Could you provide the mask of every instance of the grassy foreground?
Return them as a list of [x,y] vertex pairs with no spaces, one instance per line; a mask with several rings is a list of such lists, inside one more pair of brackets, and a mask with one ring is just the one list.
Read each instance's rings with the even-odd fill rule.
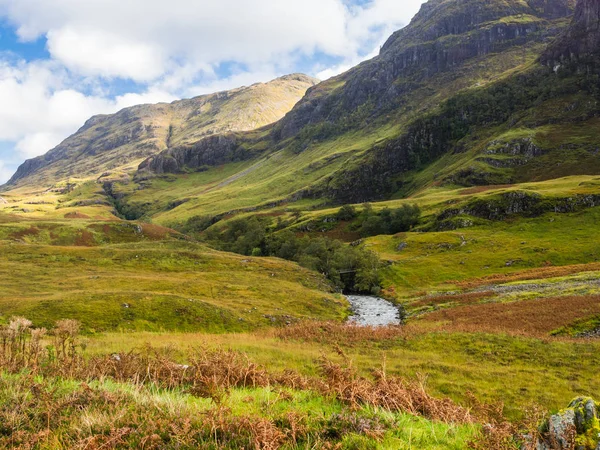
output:
[[353,449],[520,449],[519,433],[536,433],[544,416],[577,396],[599,392],[595,375],[599,344],[478,334],[424,333],[413,327],[361,328],[333,323],[304,323],[282,329],[244,334],[110,334],[81,339],[77,321],[61,320],[51,331],[32,329],[30,321],[15,318],[1,332],[0,361],[4,370],[0,375],[1,423],[0,444],[7,448],[214,448],[297,449],[320,448]]

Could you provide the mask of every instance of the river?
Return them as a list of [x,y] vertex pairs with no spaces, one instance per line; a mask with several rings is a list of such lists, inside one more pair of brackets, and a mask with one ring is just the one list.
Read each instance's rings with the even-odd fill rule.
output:
[[347,298],[351,304],[354,314],[348,320],[362,326],[378,326],[397,325],[401,324],[400,312],[397,306],[388,301],[378,297],[357,295],[348,295]]

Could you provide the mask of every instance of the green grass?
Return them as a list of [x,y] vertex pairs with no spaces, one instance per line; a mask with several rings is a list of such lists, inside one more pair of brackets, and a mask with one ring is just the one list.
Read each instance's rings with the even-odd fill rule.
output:
[[329,286],[321,276],[301,268],[294,264],[272,259],[247,258],[214,251],[191,242],[161,241],[96,247],[70,247],[0,242],[0,272],[3,287],[0,293],[0,313],[5,319],[14,315],[26,315],[39,326],[47,326],[62,318],[78,318],[89,331],[120,329],[132,330],[235,331],[297,320],[301,318],[342,319],[347,313],[345,300],[328,292]]
[[[386,284],[396,290],[399,296],[421,291],[452,290],[454,282],[498,274],[506,274],[539,267],[583,264],[600,261],[600,244],[591,238],[600,217],[600,208],[593,208],[578,213],[566,214],[547,214],[535,219],[518,218],[501,222],[489,222],[484,225],[453,231],[430,233],[407,233],[394,236],[379,236],[368,240],[368,245],[385,259],[394,262],[385,272]],[[397,249],[402,242],[408,244],[401,250]]]
[[559,336],[572,336],[577,337],[589,333],[597,332],[600,328],[600,316],[595,316],[587,319],[581,320],[574,323],[560,328],[556,330],[553,334]]
[[318,371],[317,360],[324,354],[333,359],[337,359],[334,343],[339,344],[363,374],[367,375],[385,362],[389,374],[412,378],[421,374],[426,376],[428,391],[437,396],[447,396],[463,404],[467,401],[467,392],[472,392],[479,400],[492,403],[504,401],[509,416],[516,418],[522,414],[522,409],[536,403],[552,411],[562,408],[578,395],[596,395],[600,388],[600,383],[594,374],[597,361],[595,354],[600,348],[600,343],[572,342],[487,334],[420,332],[403,339],[377,342],[345,343],[343,337],[331,336],[331,344],[287,340],[283,341],[264,333],[211,335],[203,334],[137,333],[133,334],[111,333],[100,335],[88,342],[87,351],[91,354],[111,352],[124,352],[151,341],[155,346],[167,348],[180,353],[182,359],[188,347],[230,348],[244,352],[253,360],[272,371],[297,370],[306,375],[314,376]]

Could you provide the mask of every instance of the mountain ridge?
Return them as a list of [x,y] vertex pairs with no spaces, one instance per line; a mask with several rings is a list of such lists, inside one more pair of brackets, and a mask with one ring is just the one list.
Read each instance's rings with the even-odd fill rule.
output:
[[[226,154],[236,155],[231,161],[266,158],[272,155],[292,160],[312,153],[311,162],[303,168],[299,166],[292,178],[304,177],[306,182],[302,189],[287,192],[276,200],[311,198],[332,199],[338,203],[371,201],[385,199],[404,185],[409,189],[412,181],[394,180],[404,174],[423,169],[452,150],[470,125],[457,123],[455,131],[448,130],[451,118],[447,116],[429,117],[460,92],[478,89],[536,65],[540,55],[569,25],[575,2],[568,0],[553,0],[524,2],[499,0],[483,3],[473,0],[433,0],[425,4],[408,26],[394,34],[383,47],[380,55],[310,89],[302,100],[282,119],[270,127],[270,134],[261,138],[239,135],[234,140],[224,139],[225,145],[220,149],[217,140],[211,140],[169,150],[152,157],[140,166],[140,174],[186,173],[205,169],[210,160],[204,156],[221,154],[217,164],[228,162]],[[501,178],[491,166],[486,171],[475,184],[492,183]],[[330,173],[324,176],[315,175],[313,181],[306,175],[321,167],[330,167]],[[318,151],[323,147],[339,149],[333,153]],[[469,184],[467,177],[461,176],[460,182]]]
[[302,74],[290,74],[265,83],[256,83],[249,86],[167,103],[136,105],[122,110],[114,114],[98,115],[88,119],[78,131],[46,154],[26,161],[5,185],[14,186],[28,178],[30,183],[49,184],[61,179],[91,176],[99,176],[102,172],[136,167],[139,161],[176,143],[195,141],[205,136],[235,131],[248,131],[270,124],[283,116],[301,97],[308,88],[316,84],[318,80]]
[[[575,6],[572,0],[496,0],[484,3],[474,0],[429,0],[409,25],[391,36],[377,57],[308,89],[305,95],[282,119],[258,131],[217,133],[198,140],[174,141],[166,148],[141,161],[135,174],[104,180],[111,182],[110,192],[135,212],[132,217],[160,215],[162,220],[206,212],[219,215],[303,200],[324,204],[357,203],[402,197],[435,185],[477,186],[541,180],[546,177],[598,172],[592,151],[598,136],[588,133],[570,154],[565,149],[574,145],[566,140],[570,124],[582,124],[596,116],[597,106],[589,95],[585,103],[571,97],[577,94],[564,78],[552,79],[553,71],[540,62],[542,57],[570,29]],[[177,193],[179,175],[186,177],[194,173],[204,173],[211,182]],[[542,102],[548,105],[544,109],[534,106]],[[559,134],[557,138],[547,138],[549,133]]]

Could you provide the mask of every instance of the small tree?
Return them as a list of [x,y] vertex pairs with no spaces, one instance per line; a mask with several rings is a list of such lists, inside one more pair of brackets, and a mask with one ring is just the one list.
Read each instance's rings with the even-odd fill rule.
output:
[[351,205],[345,205],[340,208],[340,209],[336,215],[336,218],[340,221],[350,221],[357,217],[357,212],[355,208]]

